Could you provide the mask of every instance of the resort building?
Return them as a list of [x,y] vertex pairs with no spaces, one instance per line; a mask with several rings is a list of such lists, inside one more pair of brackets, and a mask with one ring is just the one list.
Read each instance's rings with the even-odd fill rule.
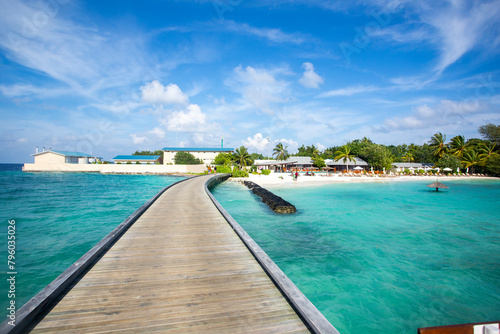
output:
[[357,169],[358,170],[366,170],[369,168],[369,164],[365,161],[362,159],[358,157],[354,157],[354,161],[351,160],[344,162],[343,158],[336,161],[332,159],[326,159],[325,162],[327,166],[328,167],[332,168],[336,171],[349,170]]
[[[308,169],[315,168],[312,161],[311,157],[295,156],[290,156],[287,160],[283,161],[269,160],[256,160],[254,164],[259,169],[265,169],[280,170],[284,168],[285,170],[292,169]],[[346,170],[347,168],[346,164],[341,159],[337,161],[330,159],[326,159],[325,162],[327,166],[327,169],[332,169],[338,171]],[[349,171],[355,168],[359,170],[363,169],[366,170],[369,166],[367,162],[357,157],[356,156],[355,161],[349,161],[348,163]]]
[[119,155],[113,158],[113,159],[116,163],[125,164],[129,163],[130,164],[138,164],[136,163],[145,164],[162,164],[162,160],[163,160],[161,155],[154,156],[144,155]]
[[87,164],[95,162],[101,159],[92,155],[80,152],[67,151],[51,150],[45,151],[33,154],[35,164],[59,164],[63,163],[76,164]]
[[397,171],[401,172],[408,169],[409,170],[426,170],[431,169],[435,167],[433,163],[413,163],[404,162],[400,163],[393,163],[392,165]]
[[174,159],[175,155],[179,152],[186,152],[192,154],[196,158],[201,159],[205,165],[210,165],[218,154],[222,152],[223,153],[232,153],[234,150],[234,148],[188,148],[170,147],[166,147],[162,149],[164,152],[163,160],[163,164],[167,165],[168,164],[175,164]]

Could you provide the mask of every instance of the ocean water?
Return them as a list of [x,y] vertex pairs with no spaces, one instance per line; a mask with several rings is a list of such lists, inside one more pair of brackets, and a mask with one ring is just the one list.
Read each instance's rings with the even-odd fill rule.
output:
[[355,183],[293,188],[268,187],[275,193],[295,205],[299,211],[292,215],[275,214],[244,186],[234,182],[225,182],[213,190],[214,196],[341,333],[414,333],[421,327],[500,320],[500,184],[499,180],[473,181],[452,181],[440,180],[451,187],[447,190],[436,192],[426,186],[428,182]]
[[16,274],[15,294],[16,308],[20,307],[96,244],[125,219],[164,187],[182,179],[183,177],[143,175],[104,175],[92,173],[25,173],[21,171],[21,165],[0,164],[0,217],[1,221],[0,234],[0,301],[1,314],[5,317],[10,299],[7,294],[10,288],[6,279],[9,269],[7,265],[8,226],[10,221],[15,220],[15,268]]

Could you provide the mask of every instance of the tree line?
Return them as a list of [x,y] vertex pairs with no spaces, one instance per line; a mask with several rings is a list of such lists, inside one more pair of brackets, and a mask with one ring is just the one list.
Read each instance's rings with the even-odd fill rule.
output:
[[[464,136],[458,135],[447,141],[446,135],[439,132],[433,135],[428,142],[422,145],[411,144],[391,145],[378,144],[365,137],[348,142],[341,146],[329,147],[322,151],[313,145],[309,146],[301,145],[296,153],[291,154],[282,143],[278,143],[273,150],[273,158],[281,162],[292,156],[302,156],[311,157],[314,165],[319,168],[326,166],[325,159],[341,160],[347,165],[355,161],[355,157],[361,158],[376,170],[389,169],[396,162],[402,162],[433,163],[436,167],[458,169],[470,169],[470,172],[477,172],[495,175],[500,175],[500,125],[488,124],[479,127],[478,132],[483,138],[473,138],[466,140]],[[247,147],[241,146],[231,153],[218,153],[213,164],[225,166],[235,165],[241,168],[252,165],[256,159],[264,159],[263,154],[249,153]],[[204,163],[187,152],[183,152],[182,157],[178,151],[179,159],[175,159],[175,164],[187,164]],[[143,151],[134,153],[134,155],[160,155],[164,152],[160,150],[155,152]]]

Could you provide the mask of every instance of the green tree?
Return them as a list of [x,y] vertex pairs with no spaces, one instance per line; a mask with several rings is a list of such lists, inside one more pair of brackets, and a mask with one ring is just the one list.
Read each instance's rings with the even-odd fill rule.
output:
[[338,149],[338,147],[330,147],[326,149],[325,149],[321,155],[322,158],[325,159],[333,159],[335,155],[335,153]]
[[461,161],[460,160],[457,156],[449,154],[443,154],[443,156],[435,163],[436,167],[443,168],[451,168],[454,173],[457,169],[462,167]]
[[497,152],[496,148],[496,144],[495,144],[491,142],[487,142],[485,143],[481,143],[478,148],[479,148],[479,157],[481,160],[483,165],[485,165],[490,162],[491,162],[491,160],[500,158],[500,154]]
[[233,159],[240,167],[240,169],[247,166],[247,165],[251,165],[253,162],[249,154],[247,149],[243,146],[240,146],[242,147],[236,149],[233,154]]
[[278,143],[274,149],[273,150],[273,155],[277,161],[284,161],[288,159],[289,155],[287,148],[289,146],[284,147],[282,143]]
[[382,170],[384,168],[391,168],[393,160],[392,155],[389,149],[382,145],[371,143],[367,143],[365,147],[361,151],[359,156],[369,164],[378,170]]
[[351,151],[349,146],[345,145],[342,145],[335,153],[335,161],[339,161],[337,160],[343,159],[344,165],[345,163],[348,171],[348,165],[349,161],[351,161],[355,162],[355,156],[351,154]]
[[326,164],[323,158],[318,156],[319,157],[314,157],[312,158],[313,164],[315,167],[320,168],[326,167]]
[[179,153],[178,151],[174,157],[174,164],[179,165],[188,165],[203,164],[203,160],[195,158],[192,154],[188,152],[184,152],[180,151]]
[[142,155],[159,156],[157,155],[163,156],[163,150],[156,150],[154,151],[137,151],[132,154],[133,155]]
[[298,148],[298,153],[294,154],[296,156],[304,156],[313,157],[318,156],[320,155],[320,151],[314,145],[308,146],[307,147],[303,145],[302,146]]
[[415,161],[415,158],[412,152],[411,151],[407,151],[403,157],[402,155],[402,159],[405,161],[406,161],[410,163]]
[[491,123],[487,124],[479,127],[478,132],[486,139],[494,143],[495,144],[500,146],[500,125],[495,125]]
[[213,162],[215,165],[219,165],[228,166],[230,165],[233,157],[231,153],[227,153],[221,152],[215,157]]
[[465,152],[461,160],[462,166],[465,168],[471,168],[471,173],[474,173],[474,166],[480,165],[482,161],[478,153],[474,150],[467,150],[469,151]]
[[266,158],[261,154],[257,153],[253,153],[251,154],[250,155],[250,156],[253,161],[258,160],[263,160]]
[[459,135],[454,137],[453,137],[450,142],[450,151],[451,153],[459,158],[461,158],[466,151],[468,146],[466,141],[465,140],[464,136]]
[[435,134],[434,134],[429,143],[432,149],[433,149],[433,153],[436,157],[441,158],[444,153],[447,153],[448,147],[449,146],[445,143],[446,141],[446,135],[444,135],[440,132]]

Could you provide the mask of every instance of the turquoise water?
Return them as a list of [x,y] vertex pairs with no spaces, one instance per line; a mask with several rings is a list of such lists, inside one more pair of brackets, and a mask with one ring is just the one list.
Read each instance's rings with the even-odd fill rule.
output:
[[297,206],[298,212],[293,215],[279,215],[274,213],[246,188],[234,182],[226,182],[215,188],[213,193],[219,201],[341,333],[414,333],[420,327],[472,322],[500,320],[500,182],[496,180],[478,181],[441,181],[451,188],[437,193],[426,187],[427,182],[414,181],[408,182],[335,184],[315,187],[288,188],[268,188]]
[[16,281],[16,307],[18,308],[42,289],[97,243],[125,219],[164,187],[184,178],[171,176],[133,175],[109,175],[78,173],[24,173],[10,165],[0,165],[0,246],[0,269],[0,304],[2,315],[7,314],[6,308],[10,300],[7,295],[9,288],[6,279],[8,269],[7,264],[7,226],[9,220],[15,220],[16,234],[16,251],[15,268],[17,272]]

